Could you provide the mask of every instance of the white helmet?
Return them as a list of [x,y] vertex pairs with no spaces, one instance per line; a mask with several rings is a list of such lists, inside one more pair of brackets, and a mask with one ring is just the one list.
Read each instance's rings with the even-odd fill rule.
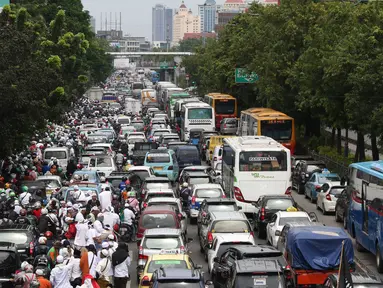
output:
[[47,238],[45,237],[40,237],[38,241],[40,243],[38,244],[42,244],[40,245],[46,244]]
[[187,188],[188,187],[188,183],[186,182],[185,181],[182,185],[182,187]]

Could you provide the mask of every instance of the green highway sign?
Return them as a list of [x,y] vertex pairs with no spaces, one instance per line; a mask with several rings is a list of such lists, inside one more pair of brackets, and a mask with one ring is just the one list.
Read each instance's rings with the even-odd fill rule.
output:
[[243,68],[236,68],[235,71],[235,83],[255,83],[259,78],[259,76],[254,72],[248,74],[247,70]]
[[168,69],[168,63],[166,62],[161,62],[160,65],[160,69]]

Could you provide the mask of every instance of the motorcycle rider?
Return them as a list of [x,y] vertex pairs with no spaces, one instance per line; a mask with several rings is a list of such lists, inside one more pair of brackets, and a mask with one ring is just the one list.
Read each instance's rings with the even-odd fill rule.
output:
[[120,149],[119,149],[117,154],[116,157],[116,161],[117,167],[121,167],[122,168],[124,161],[124,157],[126,157],[122,154],[122,150]]
[[23,192],[21,193],[19,197],[19,202],[20,200],[21,205],[25,207],[26,206],[29,204],[32,197],[31,193],[28,192],[28,190],[29,190],[27,186],[22,186],[22,190]]
[[122,223],[125,224],[131,228],[130,230],[132,231],[132,239],[134,242],[135,233],[136,233],[135,229],[135,225],[133,221],[134,221],[135,217],[134,209],[131,207],[129,203],[127,203],[125,204],[125,208],[123,211],[123,219]]
[[32,224],[30,220],[27,216],[27,210],[25,209],[21,209],[19,215],[20,216],[16,219],[15,223],[18,224],[26,224],[30,225]]
[[191,191],[189,187],[187,182],[185,182],[182,184],[182,188],[180,194],[182,201],[183,208],[187,208],[188,206],[189,199],[191,196]]
[[123,176],[125,177],[122,177],[122,180],[119,185],[120,192],[123,192],[121,191],[125,190],[126,186],[127,177]]
[[134,209],[135,213],[138,213],[140,211],[139,202],[136,198],[136,192],[132,191],[128,192],[128,197],[127,202],[130,206],[131,207]]

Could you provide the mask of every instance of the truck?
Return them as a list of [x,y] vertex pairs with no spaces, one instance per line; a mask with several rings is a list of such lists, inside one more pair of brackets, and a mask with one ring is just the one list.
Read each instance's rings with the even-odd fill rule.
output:
[[291,268],[291,278],[294,284],[293,287],[315,287],[315,285],[323,285],[329,275],[338,273],[341,260],[342,249],[344,258],[345,257],[351,268],[355,267],[354,260],[354,253],[352,241],[346,232],[341,227],[319,226],[302,226],[300,227],[294,227],[289,229],[286,236],[284,256],[288,266]]
[[94,101],[101,101],[102,99],[103,93],[103,89],[102,89],[98,87],[91,87],[85,94],[88,99]]
[[140,114],[140,113],[142,110],[142,105],[140,100],[132,98],[125,98],[125,111],[127,114],[131,114],[135,115]]

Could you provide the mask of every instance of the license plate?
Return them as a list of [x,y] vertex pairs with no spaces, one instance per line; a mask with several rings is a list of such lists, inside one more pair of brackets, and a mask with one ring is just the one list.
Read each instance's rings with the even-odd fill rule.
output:
[[187,163],[184,165],[188,166],[192,166],[194,164],[192,163]]
[[163,170],[163,167],[153,167],[154,170]]
[[178,254],[179,253],[178,250],[170,250],[162,249],[160,254]]

